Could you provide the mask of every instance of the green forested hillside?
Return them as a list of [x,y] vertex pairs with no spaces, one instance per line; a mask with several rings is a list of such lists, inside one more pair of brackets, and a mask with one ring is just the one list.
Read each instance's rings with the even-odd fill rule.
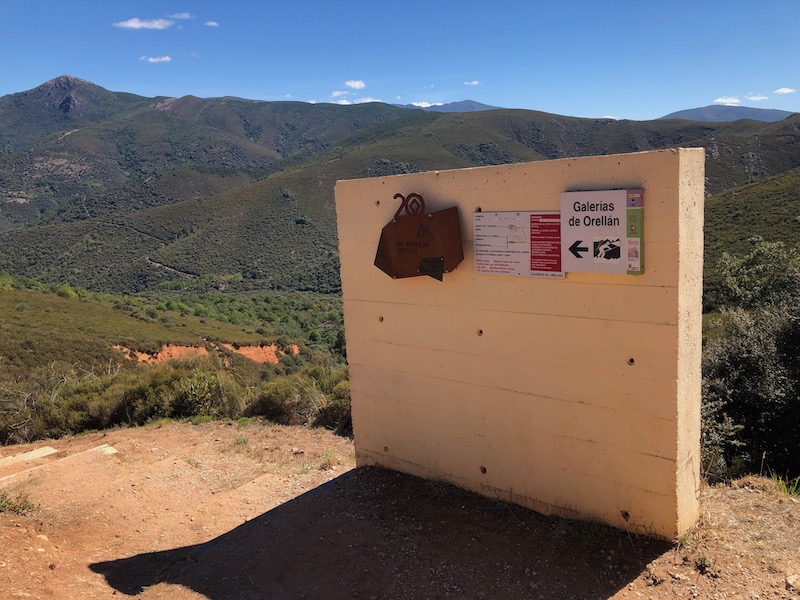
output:
[[[333,189],[336,180],[419,171],[698,145],[707,148],[707,193],[712,194],[764,180],[800,166],[800,114],[776,123],[741,121],[714,124],[675,120],[642,122],[574,118],[520,109],[442,114],[408,110],[377,103],[353,106],[258,102],[232,98],[139,99],[109,92],[85,82],[58,79],[29,92],[0,99],[0,117],[7,120],[5,132],[25,127],[17,112],[39,115],[34,131],[23,134],[36,140],[29,151],[8,145],[0,168],[0,239],[0,269],[54,283],[62,282],[98,290],[124,292],[148,290],[171,281],[190,281],[205,274],[239,275],[255,288],[336,291],[339,284]],[[54,101],[71,86],[68,96],[81,97],[66,113]],[[709,250],[713,253],[717,231],[709,230]],[[754,201],[754,215],[762,204]]]
[[105,302],[64,287],[52,289],[28,289],[9,285],[11,278],[0,276],[0,308],[5,316],[0,324],[0,353],[5,375],[20,376],[32,369],[60,361],[85,367],[119,360],[119,355],[112,347],[117,344],[143,351],[156,351],[164,344],[204,345],[208,339],[241,343],[258,343],[264,339],[252,330],[244,332],[240,326],[215,320],[202,320],[197,316],[166,312],[147,314],[148,306],[142,305],[118,303],[116,310],[113,302]]
[[332,104],[311,104],[299,102],[268,102],[247,100],[231,97],[204,99],[189,96],[159,103],[156,108],[189,124],[210,127],[270,149],[283,158],[319,151],[348,138],[360,131],[373,128],[395,120],[417,120],[425,118],[419,113],[379,103],[369,103],[353,106],[344,106]]
[[256,102],[232,98],[203,100],[195,98],[146,98],[111,92],[80,79],[64,76],[29,91],[0,97],[0,231],[89,219],[209,196],[250,183],[286,165],[275,166],[279,160],[295,160],[348,138],[359,131],[399,119],[426,119],[422,114],[382,104],[351,106]]
[[[348,427],[349,393],[346,368],[341,364],[345,350],[340,298],[318,294],[258,292],[221,293],[222,282],[202,278],[181,294],[168,289],[137,298],[104,296],[63,285],[46,286],[31,280],[0,274],[0,385],[0,444],[120,425],[134,425],[160,418],[265,416],[273,421]],[[157,353],[167,344],[202,347],[206,353],[152,366],[131,360],[116,345],[151,354]],[[235,351],[243,345],[269,345],[278,348],[279,363],[258,364]],[[223,283],[235,288],[236,280]]]
[[0,380],[21,376],[28,370],[58,361],[89,368],[93,365],[119,361],[120,355],[112,346],[118,345],[144,352],[156,352],[165,344],[204,346],[210,343],[227,343],[243,345],[280,343],[279,345],[297,344],[304,352],[318,351],[329,354],[341,351],[341,302],[337,297],[315,294],[243,291],[234,280],[225,284],[238,293],[224,294],[219,291],[221,281],[201,280],[180,293],[165,289],[146,296],[130,297],[100,295],[63,285],[45,286],[33,281],[0,274],[0,311],[5,316],[0,325],[0,364],[3,368]]
[[707,199],[705,209],[706,256],[712,262],[725,251],[739,255],[748,252],[752,245],[749,241],[756,236],[768,241],[783,241],[800,243],[800,169],[796,168],[760,182],[721,192]]
[[720,283],[720,274],[717,265],[724,253],[737,256],[744,256],[753,250],[756,243],[762,240],[768,242],[784,242],[790,248],[795,247],[800,248],[800,169],[796,168],[763,181],[725,191],[708,198],[705,207],[705,286],[707,293],[706,303],[715,303],[713,289]]

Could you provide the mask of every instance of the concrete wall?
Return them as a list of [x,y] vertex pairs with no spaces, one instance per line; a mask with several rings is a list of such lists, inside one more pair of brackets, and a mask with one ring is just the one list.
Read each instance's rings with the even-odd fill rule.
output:
[[[382,466],[428,478],[440,479],[549,514],[592,519],[637,532],[674,539],[695,524],[698,515],[699,473],[701,310],[704,150],[697,148],[560,160],[337,182],[336,199],[357,464]],[[479,207],[484,211],[559,210],[562,191],[639,188],[645,188],[645,237],[646,273],[642,276],[570,273],[562,280],[478,274],[473,273],[472,214]],[[426,277],[393,280],[373,265],[381,228],[392,219],[398,204],[393,194],[422,193],[429,212],[455,205],[459,206],[466,260],[442,282]]]

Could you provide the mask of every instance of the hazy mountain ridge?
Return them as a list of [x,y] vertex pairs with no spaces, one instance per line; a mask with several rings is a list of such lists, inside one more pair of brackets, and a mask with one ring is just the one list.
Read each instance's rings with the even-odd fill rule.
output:
[[727,122],[746,119],[769,122],[774,122],[782,120],[796,113],[775,109],[765,109],[752,107],[720,105],[711,105],[703,107],[683,110],[671,113],[659,119],[680,119],[704,122]]
[[395,107],[379,103],[344,106],[333,104],[311,104],[300,102],[270,102],[246,100],[231,97],[203,99],[190,96],[158,102],[156,108],[190,123],[209,126],[261,145],[268,147],[284,158],[300,153],[318,151],[343,140],[363,129],[368,129],[399,118],[406,118],[406,114]]
[[419,106],[412,104],[397,104],[393,105],[401,108],[422,110],[430,112],[452,113],[471,112],[489,110],[496,110],[502,107],[488,105],[472,100],[463,100],[454,102],[439,104],[435,104],[427,106]]
[[[336,180],[352,178],[598,154],[611,154],[678,146],[704,146],[707,150],[707,193],[716,193],[800,167],[800,114],[774,124],[754,121],[708,123],[674,120],[640,122],[573,118],[534,111],[505,109],[447,114],[413,111],[377,103],[348,106],[261,102],[229,98],[131,99],[123,95],[121,117],[84,125],[75,132],[73,122],[63,123],[61,132],[51,126],[31,150],[6,153],[0,166],[0,222],[18,229],[0,234],[0,270],[101,290],[140,291],[167,281],[211,273],[239,273],[255,287],[337,291],[339,283],[333,188]],[[29,197],[17,202],[12,196],[27,180]],[[50,111],[58,111],[57,98],[47,94]]]

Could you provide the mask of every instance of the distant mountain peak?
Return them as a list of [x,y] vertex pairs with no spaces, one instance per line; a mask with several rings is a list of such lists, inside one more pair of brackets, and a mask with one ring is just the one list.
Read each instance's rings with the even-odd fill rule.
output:
[[34,103],[46,109],[54,109],[66,115],[79,115],[89,107],[103,102],[115,94],[95,84],[77,77],[65,74],[45,82],[37,87],[22,93],[22,95]]
[[62,75],[45,82],[32,90],[28,93],[41,92],[48,94],[69,93],[78,88],[83,87],[88,87],[102,90],[104,88],[85,80],[69,75]]
[[43,83],[42,86],[71,86],[73,87],[80,84],[96,85],[88,81],[68,74],[64,74]]

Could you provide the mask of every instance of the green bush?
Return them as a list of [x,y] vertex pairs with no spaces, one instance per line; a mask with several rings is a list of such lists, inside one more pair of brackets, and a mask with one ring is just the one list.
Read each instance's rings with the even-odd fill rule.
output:
[[140,425],[152,420],[171,416],[173,401],[181,380],[185,376],[185,372],[172,365],[159,365],[151,368],[141,368],[138,372],[138,377],[129,382],[122,393],[113,394],[120,398],[110,416],[108,425],[123,424]]
[[217,418],[222,417],[234,418],[239,417],[246,402],[246,391],[234,382],[230,375],[223,371],[206,371],[196,368],[189,377],[182,380],[179,386],[171,408],[171,417],[182,418],[193,416],[209,416]]
[[288,405],[294,402],[294,398],[298,393],[296,378],[292,376],[284,376],[272,380],[264,384],[256,398],[245,410],[245,416],[262,416],[271,421],[282,424],[288,424],[290,420],[287,409]]
[[63,284],[60,284],[52,286],[52,291],[57,295],[63,298],[77,298],[78,295],[69,285]]
[[313,424],[316,426],[334,430],[341,435],[352,435],[352,428],[351,407],[349,399],[339,398],[333,398],[318,410],[317,416]]
[[203,416],[220,416],[222,401],[219,381],[215,375],[206,373],[196,368],[191,376],[182,380],[174,400],[171,413],[176,417]]
[[245,410],[246,416],[262,416],[277,423],[284,424],[326,427],[348,435],[351,431],[349,385],[346,368],[334,368],[318,366],[306,366],[300,372],[289,375],[280,376],[263,384],[260,391],[252,403]]
[[793,476],[800,474],[800,306],[793,304],[751,310],[733,309],[724,313],[724,335],[705,349],[703,359],[704,392],[703,403],[703,446],[705,467],[711,474],[724,477],[747,472],[761,472],[766,468]]
[[26,514],[35,510],[39,507],[36,504],[29,500],[28,496],[24,494],[19,494],[13,497],[6,491],[0,491],[0,513],[12,513],[22,515]]
[[800,295],[800,251],[781,242],[767,242],[759,238],[752,238],[753,248],[747,255],[739,257],[724,253],[717,264],[717,269],[720,279],[717,289],[712,293],[715,297],[712,302],[718,306],[734,306],[748,309],[784,303]]
[[705,303],[724,307],[714,321],[713,340],[706,344],[703,354],[702,450],[705,469],[711,476],[723,478],[766,469],[785,474],[800,474],[800,251],[779,242],[773,243],[754,237],[752,251],[741,257],[724,254],[718,265],[720,279],[713,291],[714,299]]

